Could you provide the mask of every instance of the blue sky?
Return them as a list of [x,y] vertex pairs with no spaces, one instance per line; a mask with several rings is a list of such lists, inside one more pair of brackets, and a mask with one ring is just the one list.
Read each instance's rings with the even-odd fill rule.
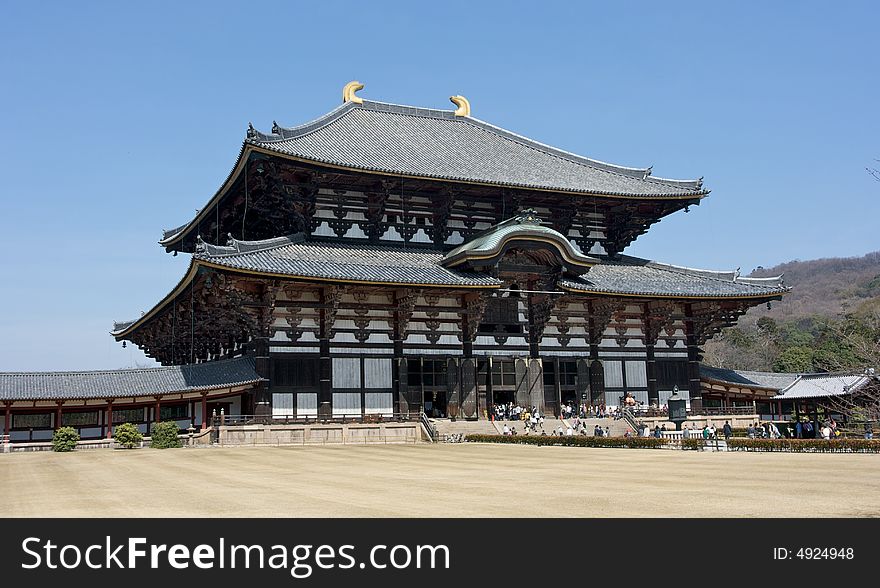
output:
[[114,319],[135,318],[166,294],[186,269],[187,256],[171,257],[155,244],[162,230],[185,222],[216,190],[234,162],[249,120],[259,129],[305,122],[337,106],[343,84],[355,78],[367,85],[360,95],[376,100],[450,109],[449,95],[465,94],[478,118],[574,152],[623,165],[654,166],[654,175],[677,178],[703,177],[712,194],[699,206],[665,219],[626,252],[694,267],[752,269],[794,259],[859,255],[880,248],[876,228],[880,186],[863,169],[880,156],[877,71],[880,12],[877,2],[439,2],[266,2],[3,2],[0,28],[0,120],[5,138],[0,144],[0,225],[4,242],[0,250],[0,371],[133,367],[147,361],[132,345],[123,350],[107,333]]

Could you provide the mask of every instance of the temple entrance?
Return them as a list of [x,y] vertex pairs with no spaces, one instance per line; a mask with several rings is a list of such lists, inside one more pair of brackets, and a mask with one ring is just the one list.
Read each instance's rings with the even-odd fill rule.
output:
[[448,414],[448,407],[447,392],[444,390],[425,390],[423,399],[424,413],[430,418],[447,418]]
[[575,390],[561,390],[561,401],[562,407],[569,404],[577,411],[580,404],[580,400]]
[[495,405],[505,405],[509,403],[515,403],[516,399],[515,392],[510,390],[497,390],[493,391],[492,398],[492,403]]

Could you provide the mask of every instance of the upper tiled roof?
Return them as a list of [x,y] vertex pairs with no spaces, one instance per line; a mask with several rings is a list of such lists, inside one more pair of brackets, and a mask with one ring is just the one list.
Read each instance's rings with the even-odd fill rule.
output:
[[671,180],[652,177],[650,168],[633,168],[614,165],[573,154],[541,143],[468,116],[457,116],[451,111],[420,108],[368,101],[361,103],[347,102],[324,116],[298,127],[286,128],[274,125],[271,135],[250,129],[246,143],[285,155],[319,163],[372,172],[535,189],[595,194],[649,197],[699,197],[706,194],[700,180]]
[[263,380],[255,371],[252,358],[243,357],[234,359],[190,365],[137,369],[73,372],[0,372],[0,400],[56,400],[112,398],[126,398],[185,392],[208,390],[254,384]]
[[593,266],[587,273],[579,277],[562,280],[561,286],[576,291],[615,294],[724,298],[729,297],[771,297],[788,292],[780,277],[757,283],[753,280],[739,277],[736,272],[719,272],[693,269],[654,262],[629,256],[622,256],[618,261],[603,260],[601,264]]

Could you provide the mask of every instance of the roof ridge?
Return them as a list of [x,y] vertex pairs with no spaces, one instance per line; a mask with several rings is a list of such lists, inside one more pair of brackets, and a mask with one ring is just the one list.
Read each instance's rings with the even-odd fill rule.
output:
[[[759,284],[750,282],[748,278],[741,278],[738,274],[738,270],[716,270],[693,268],[681,266],[651,260],[646,264],[658,270],[687,275],[698,275],[706,279],[718,281],[726,283],[735,283],[758,288],[773,288],[772,285]],[[733,279],[725,279],[719,276],[722,274],[733,274]],[[790,289],[780,283],[775,286]]]

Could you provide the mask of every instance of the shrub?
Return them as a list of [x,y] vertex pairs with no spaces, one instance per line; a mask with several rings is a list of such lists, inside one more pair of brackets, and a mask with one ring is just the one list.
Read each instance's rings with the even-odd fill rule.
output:
[[178,434],[179,430],[177,424],[172,421],[154,423],[151,435],[151,442],[150,446],[157,449],[174,448],[182,447]]
[[121,446],[129,449],[139,445],[143,441],[143,436],[135,425],[130,423],[124,423],[117,426],[115,431],[114,438]]
[[688,438],[681,440],[681,448],[684,450],[699,450],[704,447],[705,441],[701,438]]
[[551,445],[589,447],[624,448],[660,448],[668,444],[667,440],[650,437],[595,437],[579,435],[569,436],[514,435],[489,435],[474,434],[466,436],[466,441],[471,442],[525,444],[542,446]]
[[61,427],[54,432],[52,443],[53,451],[60,452],[66,452],[74,450],[78,441],[80,440],[80,436],[74,428],[70,427]]
[[748,451],[795,452],[845,452],[880,453],[880,440],[852,439],[834,439],[830,440],[816,439],[746,439],[734,438],[727,443],[731,450]]

